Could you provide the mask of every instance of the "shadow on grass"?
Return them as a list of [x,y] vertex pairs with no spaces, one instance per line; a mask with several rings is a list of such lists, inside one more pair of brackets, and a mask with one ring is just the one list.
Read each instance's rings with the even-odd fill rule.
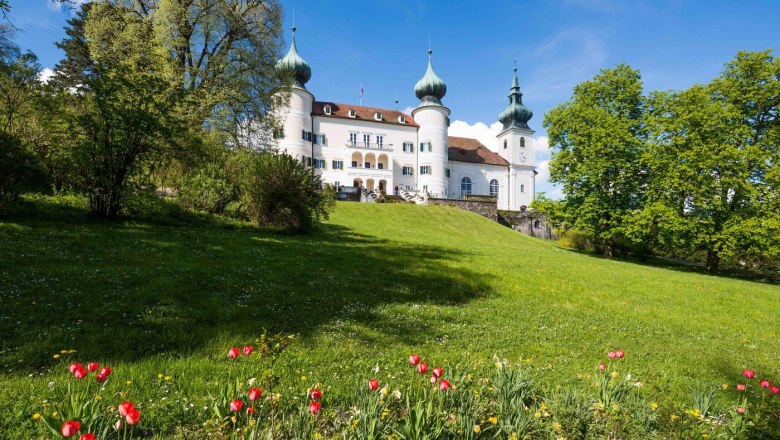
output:
[[435,330],[415,331],[425,325],[419,313],[393,319],[376,309],[395,304],[461,305],[490,292],[483,275],[461,268],[468,255],[437,246],[420,247],[360,234],[341,226],[327,225],[313,235],[293,236],[265,232],[246,226],[227,229],[210,224],[166,226],[137,219],[111,223],[85,222],[81,207],[60,207],[48,212],[60,219],[37,215],[16,215],[0,225],[0,289],[6,310],[0,314],[0,330],[4,340],[0,355],[0,362],[42,367],[61,349],[77,349],[82,356],[111,360],[136,360],[159,355],[188,355],[221,338],[236,344],[254,339],[266,328],[270,333],[301,334],[304,338],[322,331],[336,330],[357,324],[407,344],[419,344],[436,336]]

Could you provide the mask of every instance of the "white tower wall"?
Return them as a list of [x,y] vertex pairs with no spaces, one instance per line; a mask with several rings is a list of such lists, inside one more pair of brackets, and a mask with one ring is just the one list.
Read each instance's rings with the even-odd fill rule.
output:
[[283,123],[284,134],[283,138],[279,140],[279,150],[284,151],[294,157],[299,158],[304,156],[311,157],[312,147],[312,142],[304,140],[302,134],[303,131],[312,132],[312,121],[311,114],[314,100],[314,96],[304,89],[293,87],[289,94],[289,101],[286,107],[282,109],[284,124]]
[[[423,106],[414,110],[412,114],[419,127],[416,148],[418,160],[418,165],[415,171],[418,175],[417,190],[422,191],[426,189],[429,194],[435,197],[448,197],[448,179],[445,174],[448,163],[448,118],[450,114],[450,110],[442,106]],[[420,174],[420,168],[429,164],[431,168],[431,174]],[[427,142],[431,142],[431,152],[428,151]],[[423,151],[421,151],[421,144],[426,144]]]

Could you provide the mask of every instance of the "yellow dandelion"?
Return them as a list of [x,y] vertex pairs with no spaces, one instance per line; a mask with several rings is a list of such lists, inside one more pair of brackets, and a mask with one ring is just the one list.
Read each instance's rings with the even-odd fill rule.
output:
[[63,349],[63,350],[60,351],[61,354],[67,354],[68,352],[68,351]]
[[519,440],[518,434],[514,432],[510,435],[509,440]]
[[474,425],[473,430],[474,433],[479,433],[481,432],[481,428],[480,425]]
[[612,378],[617,379],[619,376],[619,372],[617,371],[613,371],[611,374]]
[[128,385],[130,385],[133,383],[131,382],[133,381],[130,380],[126,381],[127,386]]
[[353,419],[351,423],[351,428],[353,429],[357,429],[359,421],[358,419]]
[[560,432],[562,430],[562,426],[559,422],[555,422],[553,425],[553,429],[558,432]]
[[705,439],[705,440],[710,438],[710,435],[705,433],[706,434],[702,434],[702,438]]
[[52,411],[51,417],[57,417],[58,413],[59,412],[54,411],[53,413]]
[[77,351],[78,350],[71,349],[67,351],[69,352],[67,353],[73,354],[71,353],[76,353]]
[[169,381],[171,380],[171,376],[170,375],[166,375],[164,378],[165,381]]
[[307,376],[303,375],[302,374],[301,379],[302,381],[306,381],[307,380]]
[[41,418],[41,414],[36,412],[37,413],[33,414],[32,418],[35,420],[39,420]]
[[651,404],[651,408],[654,410],[657,410],[658,406],[659,407],[658,403],[654,402]]
[[675,421],[679,418],[676,414],[672,414],[670,417],[671,421]]
[[498,417],[492,416],[494,417],[491,417],[487,420],[492,424],[497,424],[498,419],[496,418]]
[[53,355],[54,360],[55,359],[59,359],[60,358],[60,354],[57,354]]
[[161,373],[158,373],[157,378],[159,379],[161,379],[165,376]]
[[727,390],[729,388],[729,384],[725,383],[723,385],[722,383],[722,388],[723,390]]

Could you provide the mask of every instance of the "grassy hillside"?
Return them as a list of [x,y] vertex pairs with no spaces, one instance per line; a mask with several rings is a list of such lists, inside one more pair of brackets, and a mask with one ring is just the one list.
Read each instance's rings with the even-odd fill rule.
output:
[[[688,385],[696,381],[718,385],[737,383],[743,368],[751,368],[780,379],[780,290],[778,286],[596,258],[557,248],[553,243],[529,238],[473,214],[445,207],[392,204],[340,204],[323,230],[310,236],[291,236],[262,232],[242,223],[187,216],[172,221],[134,219],[110,224],[87,221],[83,207],[42,199],[0,223],[0,289],[4,306],[0,316],[1,349],[0,401],[14,403],[0,407],[0,429],[35,430],[31,417],[52,395],[46,384],[72,360],[96,360],[115,368],[118,390],[142,402],[160,394],[139,385],[152,383],[159,373],[170,375],[177,391],[200,406],[214,376],[224,369],[226,348],[255,341],[264,332],[286,335],[289,344],[271,364],[252,366],[258,370],[272,367],[274,388],[284,393],[319,382],[334,396],[346,395],[378,364],[382,372],[400,369],[409,353],[417,352],[448,366],[468,361],[490,368],[494,356],[527,363],[548,386],[576,381],[577,374],[591,372],[611,347],[625,350],[630,371],[651,391],[684,403],[689,397]],[[149,410],[148,421],[159,430],[171,429],[177,420]],[[724,395],[718,398],[727,403],[736,396]]]

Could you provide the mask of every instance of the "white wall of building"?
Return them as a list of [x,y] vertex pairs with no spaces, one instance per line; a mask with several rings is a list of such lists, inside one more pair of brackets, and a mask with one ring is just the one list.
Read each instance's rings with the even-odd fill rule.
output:
[[[418,174],[418,190],[425,191],[436,197],[450,197],[448,179],[445,174],[448,163],[448,118],[451,110],[441,106],[425,106],[416,108],[412,113],[415,121],[419,126],[417,148],[419,165],[416,170]],[[423,176],[420,172],[420,167],[431,166],[431,173]],[[431,143],[431,151],[426,147],[421,151],[420,143]]]

